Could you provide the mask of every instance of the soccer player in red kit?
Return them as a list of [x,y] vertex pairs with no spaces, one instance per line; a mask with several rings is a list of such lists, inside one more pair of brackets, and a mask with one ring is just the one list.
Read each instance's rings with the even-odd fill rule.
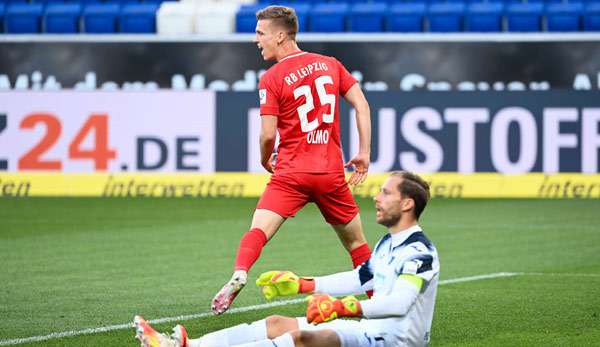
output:
[[[256,37],[254,41],[258,46],[265,61],[277,61],[262,77],[259,84],[259,93],[261,120],[260,147],[262,166],[273,175],[255,209],[250,230],[242,237],[237,254],[232,278],[216,295],[212,303],[212,310],[216,315],[226,311],[247,281],[247,273],[259,256],[264,245],[277,231],[286,219],[293,216],[308,202],[316,203],[327,223],[331,225],[351,257],[355,268],[371,257],[371,252],[363,232],[358,208],[347,184],[360,184],[366,179],[370,158],[371,123],[369,106],[357,82],[341,63],[334,58],[300,50],[295,39],[298,28],[297,16],[292,8],[280,6],[270,6],[257,12]],[[340,143],[339,112],[338,102],[341,95],[355,108],[359,140],[359,153],[344,165]],[[277,131],[280,136],[277,159],[274,165],[274,150]],[[354,171],[346,183],[343,166],[353,167]]]

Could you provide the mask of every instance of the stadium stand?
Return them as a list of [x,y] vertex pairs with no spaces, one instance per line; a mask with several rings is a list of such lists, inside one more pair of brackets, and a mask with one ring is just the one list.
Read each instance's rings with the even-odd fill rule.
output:
[[120,4],[114,3],[91,3],[84,6],[82,17],[82,32],[94,34],[105,34],[116,33],[118,30],[118,19],[120,12]]
[[312,6],[308,3],[295,3],[291,4],[291,3],[287,5],[293,6],[297,14],[298,18],[299,33],[300,32],[304,32],[308,31],[308,18],[311,7]]
[[432,3],[429,7],[427,17],[430,32],[457,32],[462,31],[462,25],[465,8],[464,2],[441,2],[439,3]]
[[426,3],[402,3],[400,4],[395,4],[391,6],[386,17],[386,31],[393,32],[419,32],[423,31],[423,24],[426,11]]
[[506,16],[507,20],[507,31],[516,32],[536,32],[542,30],[542,18],[544,5],[541,3],[533,2],[531,3],[512,3],[507,6],[507,12]]
[[131,3],[127,3],[123,5],[119,18],[119,31],[125,33],[152,33],[156,32],[156,12],[158,8],[158,4],[145,4],[141,3],[137,4]]
[[172,35],[244,33],[254,33],[256,25],[255,12],[271,3],[293,6],[298,14],[300,32],[332,33],[345,32],[373,33],[380,32],[414,33],[419,32],[561,32],[600,31],[600,0],[287,0],[283,2],[272,0],[46,0],[0,0],[0,33],[155,33]]
[[480,3],[472,3],[468,5],[464,26],[465,31],[476,32],[498,32],[502,31],[502,16],[505,4],[497,2],[482,2]]
[[564,32],[581,31],[581,13],[583,9],[583,3],[553,3],[546,6],[546,22],[547,30],[553,32]]
[[349,31],[358,32],[380,32],[384,31],[384,20],[387,9],[387,4],[383,3],[357,3],[351,6],[348,23],[349,25]]
[[41,30],[41,20],[43,12],[43,4],[17,3],[8,3],[5,14],[5,32],[18,34],[39,33]]
[[[238,9],[238,5],[234,3],[221,3],[217,4],[213,4],[200,6],[196,7],[195,24],[195,32],[201,34],[224,34],[234,32],[236,20],[236,13]],[[256,23],[256,19],[252,24],[252,31],[253,33]]]
[[349,7],[348,3],[317,3],[313,8],[309,15],[309,31],[314,32],[342,32],[346,31],[346,18],[349,13]]
[[156,16],[157,28],[157,32],[160,34],[172,35],[187,34],[192,34],[194,31],[195,11],[196,7],[193,3],[185,2],[165,2],[161,4]]
[[43,31],[46,33],[58,33],[62,34],[77,33],[79,32],[79,21],[82,11],[82,6],[78,3],[60,3],[56,2],[54,3],[49,3],[46,7],[43,19]]
[[252,4],[250,5],[242,5],[239,9],[236,15],[236,32],[241,33],[254,33],[256,26],[256,21],[255,12],[264,7],[264,5],[260,4]]
[[583,29],[586,31],[600,31],[600,1],[595,3],[588,3],[585,8],[585,11],[583,15]]
[[4,22],[5,8],[5,4],[0,2],[0,33],[3,33],[4,31]]

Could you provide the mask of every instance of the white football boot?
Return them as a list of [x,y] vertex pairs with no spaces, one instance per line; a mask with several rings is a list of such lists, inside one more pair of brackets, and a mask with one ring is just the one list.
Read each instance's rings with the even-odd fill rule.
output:
[[213,299],[211,307],[213,313],[218,315],[223,313],[228,310],[232,303],[236,297],[246,284],[247,280],[247,272],[240,270],[234,272],[231,278],[222,288],[216,295]]

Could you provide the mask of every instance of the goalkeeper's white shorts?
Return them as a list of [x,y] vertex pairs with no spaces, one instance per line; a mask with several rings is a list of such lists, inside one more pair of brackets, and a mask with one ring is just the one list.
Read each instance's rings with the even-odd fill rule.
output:
[[389,347],[403,345],[397,341],[395,337],[387,334],[382,334],[372,331],[372,329],[367,329],[366,325],[361,323],[361,321],[339,319],[317,325],[316,326],[308,323],[305,317],[297,317],[300,330],[312,331],[328,329],[334,331],[340,338],[342,347]]

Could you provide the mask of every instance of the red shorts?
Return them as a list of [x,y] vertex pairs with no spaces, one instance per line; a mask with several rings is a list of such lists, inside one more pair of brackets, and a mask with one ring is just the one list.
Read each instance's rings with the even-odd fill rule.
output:
[[303,173],[289,173],[285,174],[273,174],[257,205],[256,209],[266,209],[274,212],[286,218],[294,216],[308,201],[316,203],[327,223],[334,225],[348,223],[358,214],[359,210],[346,181],[343,173],[327,173],[323,174]]

